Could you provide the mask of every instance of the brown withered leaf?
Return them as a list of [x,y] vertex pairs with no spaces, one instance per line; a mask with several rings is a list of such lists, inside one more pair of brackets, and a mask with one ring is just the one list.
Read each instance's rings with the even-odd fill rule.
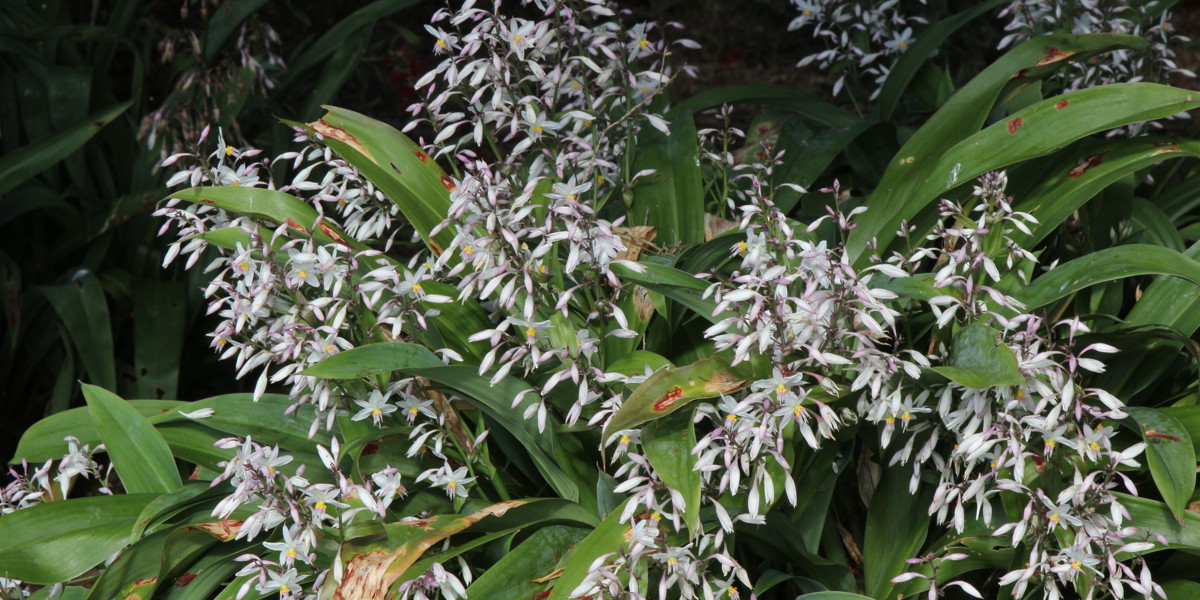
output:
[[704,237],[706,242],[726,232],[737,228],[737,223],[705,212],[704,219]]
[[560,577],[566,569],[561,567],[556,569],[550,573],[542,577],[529,580],[532,582],[541,583],[545,583],[552,580]]
[[651,226],[635,226],[633,227],[612,227],[612,231],[620,238],[626,247],[626,250],[619,252],[616,257],[617,260],[627,260],[636,261],[642,252],[653,247],[652,241],[657,237],[657,230]]
[[432,382],[425,378],[417,378],[418,383],[422,386],[423,394],[428,398],[433,401],[436,409],[445,419],[445,423],[460,446],[470,454],[474,454],[473,438],[467,432],[456,412],[444,393],[434,388]]
[[[390,588],[431,546],[452,535],[468,528],[487,516],[501,516],[510,509],[527,503],[523,501],[510,501],[495,504],[468,515],[447,515],[418,520],[404,521],[383,526],[388,533],[387,540],[366,545],[347,544],[342,547],[342,557],[346,562],[342,579],[333,591],[332,600],[384,600]],[[319,598],[329,598],[327,590],[323,590]]]
[[649,319],[654,311],[654,306],[649,294],[649,290],[641,286],[635,286],[634,289],[633,303],[639,318],[643,322]]

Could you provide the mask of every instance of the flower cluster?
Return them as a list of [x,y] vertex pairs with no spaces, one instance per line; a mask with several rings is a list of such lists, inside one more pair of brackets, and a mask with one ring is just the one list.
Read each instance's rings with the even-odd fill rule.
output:
[[[1117,0],[1084,0],[1079,2],[1032,0],[1013,0],[998,14],[1005,32],[996,49],[1003,50],[1022,41],[1051,33],[1120,33],[1146,38],[1150,45],[1143,51],[1116,50],[1103,61],[1079,61],[1055,76],[1062,87],[1068,91],[1104,84],[1145,81],[1165,82],[1174,77],[1194,78],[1196,74],[1177,65],[1175,48],[1189,40],[1174,30],[1169,10],[1156,1],[1130,3]],[[876,2],[832,0],[791,0],[800,14],[789,23],[789,30],[811,31],[813,36],[825,42],[828,49],[806,56],[796,66],[817,65],[820,69],[840,74],[832,87],[835,96],[859,77],[871,78],[874,84],[872,99],[878,94],[898,56],[904,52],[930,21],[942,17],[922,2],[923,15],[905,15],[906,6],[895,0]],[[1138,135],[1147,125],[1137,124],[1122,129],[1129,135]],[[1162,126],[1151,121],[1150,127]]]
[[[233,115],[222,114],[224,109],[242,104],[236,99],[249,95],[264,97],[279,84],[275,78],[286,65],[277,53],[281,40],[277,32],[267,22],[252,17],[240,25],[232,39],[233,51],[213,57],[206,55],[202,34],[203,27],[168,30],[158,43],[158,54],[163,65],[177,60],[177,54],[187,54],[190,66],[179,75],[171,94],[161,106],[143,117],[137,136],[145,139],[148,147],[159,149],[163,157],[181,151],[194,140],[209,123],[228,121]],[[228,7],[202,0],[197,15],[202,23],[208,21],[209,10],[228,11]],[[186,22],[189,17],[191,3],[182,3],[180,18]]]
[[836,96],[844,89],[848,78],[871,77],[876,87],[870,98],[875,97],[899,55],[903,54],[914,40],[914,25],[919,29],[929,23],[923,16],[906,14],[898,0],[875,2],[832,0],[791,0],[800,14],[788,24],[789,31],[811,31],[813,37],[825,42],[827,49],[805,57],[796,66],[801,67],[815,63],[822,70],[836,69],[843,71],[834,83],[832,93]]

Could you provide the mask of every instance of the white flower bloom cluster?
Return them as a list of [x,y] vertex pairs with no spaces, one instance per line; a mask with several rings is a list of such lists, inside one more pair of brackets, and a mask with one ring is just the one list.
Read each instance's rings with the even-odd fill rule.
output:
[[[842,422],[860,420],[880,425],[881,444],[891,465],[912,464],[911,493],[931,476],[937,483],[929,513],[961,533],[972,505],[977,520],[991,524],[998,494],[1024,498],[1023,519],[1000,525],[993,535],[1010,536],[1012,546],[1031,549],[1027,566],[1006,575],[1001,583],[1014,585],[1019,598],[1032,586],[1046,598],[1061,598],[1072,589],[1090,598],[1104,591],[1121,596],[1127,587],[1146,597],[1159,593],[1141,558],[1119,563],[1120,553],[1153,547],[1151,535],[1134,527],[1111,490],[1137,491],[1122,470],[1134,465],[1145,444],[1116,448],[1108,422],[1126,417],[1123,403],[1107,391],[1081,385],[1083,375],[1105,370],[1096,356],[1117,351],[1105,343],[1078,345],[1075,338],[1088,330],[1077,319],[1050,324],[995,288],[1003,275],[1033,257],[1013,240],[1037,220],[1012,209],[1003,172],[983,176],[967,208],[943,200],[941,223],[928,238],[933,243],[856,273],[844,262],[842,248],[808,242],[806,232],[775,209],[761,182],[770,180],[770,166],[750,165],[751,179],[734,208],[741,213],[746,239],[732,248],[742,264],[709,288],[719,313],[730,314],[707,331],[718,348],[732,348],[738,361],[765,355],[775,367],[771,377],[750,382],[746,389],[698,410],[696,418],[710,421],[713,429],[693,450],[713,497],[748,487],[748,501],[739,514],[725,514],[726,507],[709,498],[727,531],[734,522],[763,523],[761,509],[785,495],[794,503],[797,490],[783,451],[797,433],[812,447],[835,435]],[[893,292],[871,287],[876,277],[905,278],[933,265],[933,273],[922,276],[935,290],[926,304],[935,315],[935,327],[948,331],[956,324],[996,323],[998,342],[1013,352],[1022,383],[969,388],[954,382],[932,385],[921,373],[950,359],[946,352],[931,349],[928,355],[898,348],[900,303]],[[925,577],[935,591],[948,585],[975,592],[965,581],[942,584],[916,572],[898,576],[896,582]],[[857,396],[857,406],[840,414],[829,406],[839,401],[844,388]],[[829,215],[843,231],[854,227],[853,216],[862,208]],[[900,450],[888,450],[898,433],[904,437]],[[842,199],[838,188],[824,190]]]
[[[1145,81],[1164,83],[1175,77],[1195,78],[1195,73],[1178,65],[1174,48],[1189,42],[1188,38],[1178,33],[1171,23],[1171,11],[1159,1],[1131,2],[1120,0],[1082,0],[1076,1],[1014,0],[998,16],[1006,21],[1004,28],[1007,33],[997,46],[1002,49],[1018,42],[1049,33],[1117,33],[1143,37],[1150,42],[1144,51],[1118,50],[1106,56],[1106,60],[1077,62],[1056,75],[1066,91],[1106,84]],[[1160,121],[1133,124],[1113,131],[1109,135],[1122,134],[1135,137],[1146,129],[1162,129]],[[1182,113],[1175,118],[1188,118],[1187,113]]]
[[[1175,31],[1168,8],[1156,1],[1130,3],[1122,0],[1013,0],[999,14],[1006,33],[996,46],[999,51],[1031,38],[1054,33],[1122,33],[1146,38],[1151,45],[1144,51],[1117,50],[1108,55],[1105,60],[1077,62],[1056,75],[1063,88],[1068,91],[1105,84],[1142,81],[1167,82],[1173,77],[1195,78],[1194,73],[1177,65],[1173,48],[1188,42],[1188,38]],[[848,77],[867,76],[875,83],[871,99],[875,98],[899,55],[905,52],[926,25],[940,17],[922,0],[919,8],[925,15],[909,15],[904,12],[918,7],[914,3],[903,4],[897,0],[790,0],[800,14],[788,26],[789,30],[811,31],[812,35],[826,43],[827,49],[807,56],[797,64],[801,67],[815,63],[821,70],[844,69],[832,87],[835,97],[844,89]],[[1139,123],[1119,130],[1132,136],[1140,133],[1148,125]],[[1160,128],[1161,124],[1150,121],[1149,128]]]
[[940,294],[927,301],[942,328],[958,318],[969,323],[995,321],[1004,339],[998,340],[1014,353],[1023,384],[973,389],[954,382],[920,393],[911,410],[931,413],[931,417],[908,429],[909,441],[892,458],[892,464],[913,462],[912,491],[916,491],[924,465],[931,464],[938,480],[929,513],[961,533],[966,526],[968,505],[973,505],[976,519],[991,525],[996,498],[1003,492],[1025,498],[1022,519],[1001,525],[992,535],[1010,535],[1012,545],[1031,549],[1025,567],[1006,574],[1000,583],[1013,585],[1019,598],[1031,586],[1052,600],[1074,592],[1091,598],[1105,590],[1121,597],[1126,586],[1148,598],[1162,590],[1153,584],[1141,557],[1132,566],[1118,561],[1117,555],[1136,547],[1149,549],[1148,534],[1128,524],[1128,514],[1110,491],[1119,486],[1136,495],[1132,481],[1120,471],[1138,465],[1135,459],[1145,449],[1141,442],[1120,450],[1112,445],[1113,428],[1103,423],[1126,418],[1123,403],[1104,389],[1082,387],[1082,376],[1105,371],[1096,355],[1117,352],[1117,348],[1097,342],[1078,348],[1076,337],[1089,331],[1078,319],[1053,323],[1023,311],[1019,303],[992,287],[1002,280],[994,258],[1006,257],[1005,271],[1011,271],[1015,263],[1036,260],[1011,239],[1018,232],[1028,235],[1034,217],[1012,210],[1004,172],[981,176],[970,210],[944,200],[941,205],[943,221],[928,238],[939,246],[915,251],[908,264],[932,259],[938,267],[931,282]]
[[[8,477],[12,479],[0,487],[0,516],[48,502],[66,500],[77,479],[94,479],[98,484],[98,492],[107,495],[113,494],[109,481],[114,472],[112,466],[99,464],[93,458],[95,454],[105,452],[105,447],[101,444],[93,448],[88,444],[81,444],[80,440],[72,436],[66,436],[68,451],[58,460],[51,459],[36,468],[23,459],[20,468],[10,467]],[[30,586],[19,580],[0,577],[0,598],[15,600],[28,597],[40,586]],[[55,588],[61,590],[61,584],[55,584]]]
[[800,68],[814,63],[822,70],[846,67],[833,85],[832,93],[836,96],[843,90],[848,77],[865,76],[872,78],[876,85],[872,99],[877,95],[896,58],[907,50],[914,38],[914,26],[921,27],[929,23],[923,16],[905,14],[899,0],[870,1],[822,0],[790,0],[800,14],[788,24],[788,31],[811,31],[813,37],[826,43],[828,49],[805,57],[796,65]]

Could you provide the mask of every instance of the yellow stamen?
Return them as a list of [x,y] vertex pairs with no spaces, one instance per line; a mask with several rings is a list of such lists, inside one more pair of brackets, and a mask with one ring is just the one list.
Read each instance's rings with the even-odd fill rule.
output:
[[725,418],[731,422],[736,422],[738,421],[738,417],[736,415],[732,414],[727,414]]
[[1082,565],[1080,561],[1071,561],[1070,564],[1074,569],[1078,570],[1082,570]]
[[801,405],[797,405],[793,410],[793,416],[798,417],[804,412],[805,408]]
[[531,337],[536,336],[537,332],[534,328],[530,327],[525,332],[527,336]]
[[1059,522],[1059,514],[1057,513],[1053,513],[1048,516],[1048,517],[1052,522],[1057,523]]
[[413,284],[412,289],[413,291],[419,293],[421,292],[423,288],[422,288],[421,284]]
[[1051,440],[1047,440],[1044,445],[1048,448],[1053,448],[1057,447],[1055,442]]
[[648,41],[647,39],[644,39],[640,40],[639,45],[640,49],[646,49],[648,45]]
[[225,151],[226,156],[232,156],[234,152],[234,147],[232,146],[226,146]]
[[747,245],[744,241],[740,241],[737,243],[738,249],[738,253],[741,254],[745,254],[747,251]]
[[894,417],[885,417],[884,420],[887,423],[894,423],[895,419]]
[[326,503],[323,501],[318,501],[315,503],[315,507],[321,510],[325,510],[327,507]]
[[534,125],[532,129],[533,133],[537,134],[541,134],[543,132],[543,128],[539,125]]
[[1096,442],[1093,442],[1089,444],[1089,448],[1094,451],[1098,451],[1102,449],[1101,448]]
[[308,276],[308,274],[306,270],[302,270],[298,273],[298,277],[302,279],[306,279]]
[[455,481],[451,480],[452,481],[449,481],[447,485],[448,489],[453,490],[457,489],[457,484]]
[[631,443],[631,439],[627,436],[626,435],[622,435],[619,441],[619,443],[623,445],[627,445]]
[[787,388],[784,385],[780,384],[775,388],[776,393],[782,394],[787,392]]
[[474,250],[472,245],[468,245],[464,246],[463,250],[467,255],[473,254]]
[[408,409],[408,412],[412,415],[416,416],[419,412],[419,411],[417,407],[412,407]]
[[441,39],[436,40],[436,45],[442,48],[446,48],[447,46],[446,42]]
[[244,271],[248,271],[250,267],[249,268],[249,263],[246,261],[242,261],[240,264],[240,268]]
[[285,555],[292,558],[296,558],[297,554],[294,549],[290,548],[289,548]]
[[381,415],[382,415],[382,410],[379,408],[375,408],[372,412],[372,417],[377,417]]

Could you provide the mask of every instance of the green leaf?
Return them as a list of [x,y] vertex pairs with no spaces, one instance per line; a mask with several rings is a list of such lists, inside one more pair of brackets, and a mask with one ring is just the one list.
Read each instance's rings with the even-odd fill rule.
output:
[[[1147,446],[1146,455],[1152,476],[1166,504],[1181,523],[1189,501],[1195,488],[1197,463],[1192,440],[1186,427],[1169,412],[1152,408],[1131,406],[1124,409],[1134,420]],[[1175,437],[1179,440],[1153,436],[1151,432]]]
[[777,187],[784,183],[794,184],[806,189],[825,173],[829,165],[853,142],[880,124],[871,121],[859,120],[847,125],[827,129],[813,135],[799,120],[785,120],[779,135],[776,151],[784,151],[783,162],[774,171],[772,179],[775,189],[773,200],[781,212],[788,214],[800,200],[801,194],[793,188]]
[[1081,152],[1065,155],[1063,159],[1046,169],[1047,175],[1030,191],[1017,201],[1013,210],[1033,213],[1040,222],[1032,226],[1033,236],[1023,238],[1018,231],[1014,239],[1021,240],[1024,247],[1031,248],[1054,231],[1076,210],[1111,184],[1148,166],[1166,160],[1200,154],[1200,144],[1191,141],[1177,142],[1164,138],[1136,138],[1115,141],[1097,147],[1089,146]]
[[450,206],[449,192],[456,185],[435,162],[407,137],[387,124],[349,110],[326,106],[327,112],[322,119],[306,125],[309,129],[323,136],[326,144],[357,169],[396,204],[437,256],[448,248],[456,232],[445,228],[435,236],[431,231],[445,218]]
[[495,421],[522,444],[540,472],[561,498],[577,502],[590,510],[595,510],[596,500],[592,483],[596,478],[595,470],[589,465],[581,464],[562,448],[551,426],[539,432],[536,419],[526,419],[511,406],[512,399],[530,388],[527,384],[510,376],[502,378],[493,385],[487,377],[480,376],[475,368],[460,366],[440,366],[436,367],[407,367],[400,370],[408,374],[426,378],[464,394],[491,419]]
[[1182,519],[1178,519],[1164,502],[1132,496],[1118,492],[1112,492],[1118,502],[1128,510],[1130,517],[1129,522],[1135,524],[1138,528],[1147,532],[1161,534],[1166,538],[1170,547],[1175,549],[1200,550],[1200,515],[1186,510],[1182,515]]
[[1082,137],[1128,124],[1162,118],[1200,106],[1200,94],[1189,90],[1147,83],[1109,85],[1079,90],[1035,103],[973,135],[946,151],[892,222],[898,224],[901,218],[911,218],[943,193],[989,171],[1049,154]]
[[652,427],[647,427],[642,436],[642,449],[645,456],[664,483],[678,492],[685,501],[684,520],[694,538],[701,533],[700,522],[701,478],[699,472],[694,469],[695,460],[690,451],[697,443],[694,423],[686,414],[675,418],[659,420]]
[[[1178,252],[1161,246],[1134,244],[1108,248],[1094,252],[1058,266],[1040,277],[1014,296],[1030,310],[1041,307],[1095,284],[1138,275],[1159,274],[1172,275],[1188,279],[1194,283],[1200,283],[1200,263]],[[1191,285],[1193,294],[1195,287]]]
[[879,92],[877,103],[871,115],[874,120],[885,121],[892,119],[895,108],[909,84],[920,69],[938,49],[944,40],[964,25],[985,13],[1005,3],[1008,0],[988,0],[966,10],[942,19],[925,29],[904,53],[896,60]]
[[349,379],[389,373],[404,367],[436,367],[444,365],[428,348],[416,344],[395,342],[370,344],[346,350],[330,356],[301,372],[301,375],[324,378]]
[[[310,426],[316,417],[315,407],[306,404],[290,411],[295,403],[285,394],[265,394],[257,402],[253,401],[253,393],[238,393],[218,396],[182,405],[178,410],[161,414],[150,419],[159,428],[185,421],[216,432],[245,437],[251,437],[259,443],[272,445],[277,444],[294,452],[305,451],[311,453],[314,444],[330,445],[330,433],[321,429],[309,437]],[[180,412],[192,412],[202,409],[213,409],[213,415],[191,422]]]
[[[89,408],[84,406],[53,414],[37,422],[22,434],[13,458],[8,462],[16,463],[23,459],[33,462],[40,462],[50,459],[58,459],[68,451],[68,443],[63,439],[67,436],[73,436],[80,440],[80,444],[93,445],[101,443],[101,439],[92,421]],[[162,400],[132,400],[127,403],[136,409],[140,415],[147,418],[181,406],[189,406],[185,402]]]
[[871,598],[857,594],[847,592],[835,591],[822,591],[802,595],[796,598],[796,600],[872,600]]
[[133,101],[126,101],[87,116],[83,121],[70,127],[59,133],[0,157],[0,194],[5,194],[24,182],[71,155],[109,123],[128,109]]
[[561,557],[587,535],[588,531],[582,528],[565,526],[550,526],[538,530],[475,580],[467,589],[468,597],[477,598],[533,598],[547,585],[533,580],[550,574]]
[[210,63],[215,62],[218,54],[226,42],[244,20],[266,4],[268,0],[229,0],[221,5],[213,14],[209,20],[203,38],[205,60]]
[[725,104],[756,104],[782,108],[796,113],[811,121],[834,127],[851,127],[863,119],[849,111],[837,107],[814,96],[797,90],[791,87],[766,85],[743,84],[726,86],[703,91],[674,106],[667,114],[672,117],[685,113],[693,113],[720,107]]
[[917,556],[926,537],[930,518],[928,512],[929,501],[928,486],[924,486],[922,493],[911,493],[909,489],[909,476],[906,470],[886,469],[874,493],[868,511],[863,547],[864,567],[864,583],[866,594],[874,598],[890,598],[893,586],[891,579],[905,571],[905,560]]
[[662,265],[643,262],[637,263],[646,269],[644,273],[639,273],[624,265],[616,264],[612,265],[612,270],[621,280],[639,284],[648,289],[661,294],[685,306],[710,322],[715,323],[729,315],[728,311],[713,315],[717,304],[710,298],[703,298],[702,295],[710,284],[683,271]]
[[730,360],[722,357],[712,357],[688,365],[657,371],[639,385],[615,413],[602,433],[602,440],[608,440],[610,436],[622,430],[633,428],[653,420],[662,418],[699,399],[710,398],[734,391],[746,383],[745,378],[739,378],[731,369]]
[[300,79],[312,76],[306,72],[322,64],[363,30],[369,29],[372,25],[402,9],[417,4],[421,0],[377,0],[350,14],[331,27],[313,43],[306,45],[300,57],[291,61],[283,75],[284,80],[283,85],[287,86]]
[[[950,149],[977,132],[1001,95],[1016,76],[1046,73],[1069,63],[1064,59],[1073,56],[1076,60],[1098,52],[1127,47],[1143,47],[1147,40],[1128,35],[1096,34],[1067,36],[1060,35],[1039,37],[1020,45],[989,66],[951,97],[904,145],[890,164],[868,202],[870,209],[860,217],[847,242],[849,258],[856,268],[864,265],[867,242],[878,240],[877,248],[884,253],[894,238],[900,219],[910,219],[944,190],[948,173],[955,174],[953,186],[968,177],[961,167],[955,171],[952,163],[946,171],[936,175],[944,160],[949,161],[958,155]],[[997,150],[1007,148],[1009,141],[1002,139],[1003,145],[985,150],[998,155],[996,167],[1011,163],[1010,153]],[[1064,135],[1063,143],[1075,138]],[[1042,133],[1054,128],[1042,126]],[[972,145],[975,152],[985,151]]]
[[666,135],[653,127],[643,126],[636,140],[633,173],[651,169],[655,172],[633,183],[633,198],[628,210],[629,222],[634,225],[647,225],[655,227],[657,234],[656,243],[667,246],[683,243],[703,242],[704,238],[704,196],[697,135],[692,113],[682,113],[669,121],[670,134]]
[[91,382],[106,388],[115,388],[117,384],[111,324],[107,299],[102,285],[95,275],[89,273],[69,283],[40,288],[62,321],[87,371]]
[[569,561],[564,565],[562,573],[555,583],[547,600],[566,600],[569,596],[583,581],[589,572],[591,565],[599,556],[618,551],[628,543],[627,537],[632,528],[630,524],[623,524],[619,521],[627,500],[617,507],[585,538],[576,545]]
[[337,242],[352,250],[360,251],[368,248],[347,235],[342,229],[320,217],[315,208],[292,195],[265,188],[234,186],[199,187],[173,192],[167,197],[195,203],[214,206],[233,213],[265,220],[272,226],[287,224],[288,228],[300,234],[311,235],[321,242]]
[[984,389],[999,386],[1021,385],[1025,381],[1018,368],[1018,364],[1015,354],[1002,340],[1001,333],[987,326],[976,323],[964,327],[955,334],[951,347],[947,366],[933,367],[932,370],[964,386],[975,389]]
[[124,400],[102,388],[82,383],[83,393],[90,410],[91,417],[124,486],[130,493],[168,493],[180,488],[182,482],[169,447],[161,435],[146,418]]
[[187,304],[183,282],[139,280],[136,284],[133,299],[134,323],[134,363],[137,380],[137,395],[146,398],[174,398],[178,396],[177,384],[183,346]]
[[670,361],[658,354],[642,350],[636,350],[611,362],[604,367],[605,372],[619,373],[630,376],[640,376],[645,374],[645,370],[648,366],[652,371],[673,366]]
[[145,506],[155,498],[156,494],[125,494],[114,496],[95,496],[40,504],[0,517],[0,538],[5,542],[0,548],[0,573],[27,583],[49,585],[77,577],[114,554],[128,543],[130,528]]

